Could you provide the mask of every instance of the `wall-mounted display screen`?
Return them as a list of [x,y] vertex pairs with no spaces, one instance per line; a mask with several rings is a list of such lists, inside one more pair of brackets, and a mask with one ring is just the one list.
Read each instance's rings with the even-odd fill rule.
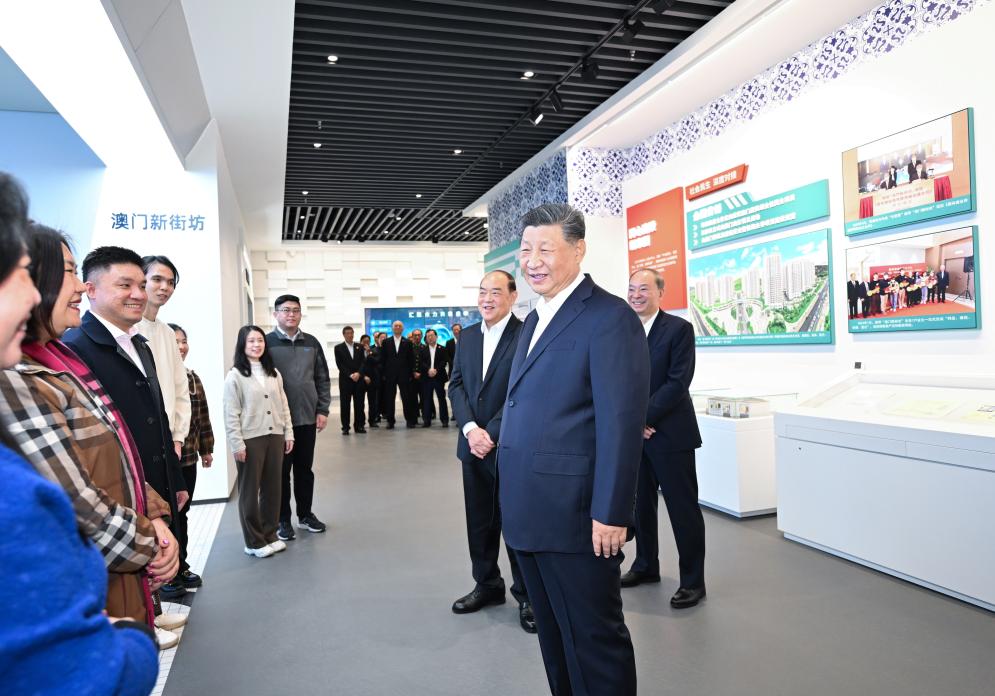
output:
[[846,281],[849,319],[848,326],[851,333],[890,331],[979,328],[980,312],[977,290],[977,271],[975,263],[978,242],[977,227],[965,227],[889,240],[851,248],[846,251]]
[[846,235],[850,236],[976,210],[973,152],[973,109],[965,109],[847,151],[843,154],[844,216]]
[[823,229],[695,257],[689,263],[689,300],[690,316],[699,346],[733,345],[824,344],[833,342],[831,310],[831,255],[829,230]]
[[400,320],[404,325],[404,337],[408,336],[413,329],[420,329],[423,333],[430,328],[437,332],[439,344],[443,345],[452,338],[451,326],[458,323],[463,327],[480,322],[481,318],[477,307],[457,307],[448,306],[444,307],[369,308],[365,308],[365,333],[372,335],[377,331],[382,331],[391,336],[393,321]]

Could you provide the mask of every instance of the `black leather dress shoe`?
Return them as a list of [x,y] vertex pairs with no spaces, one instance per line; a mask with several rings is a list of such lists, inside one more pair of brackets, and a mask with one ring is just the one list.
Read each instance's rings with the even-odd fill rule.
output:
[[642,584],[659,583],[661,579],[659,575],[653,575],[631,570],[621,576],[621,586],[624,588],[634,587]]
[[452,611],[457,614],[473,613],[489,605],[497,605],[502,604],[506,601],[504,588],[494,589],[483,588],[477,587],[470,593],[458,599],[452,606]]
[[364,428],[356,428],[355,431],[358,434],[366,434],[368,431]]
[[389,423],[385,426],[387,430],[391,430],[395,428],[395,427],[394,423]]
[[533,611],[530,603],[526,601],[519,604],[519,612],[520,624],[524,631],[531,634],[537,633],[537,629]]
[[671,606],[678,609],[694,607],[706,597],[706,591],[704,586],[699,588],[679,588],[677,592],[673,595],[670,601]]

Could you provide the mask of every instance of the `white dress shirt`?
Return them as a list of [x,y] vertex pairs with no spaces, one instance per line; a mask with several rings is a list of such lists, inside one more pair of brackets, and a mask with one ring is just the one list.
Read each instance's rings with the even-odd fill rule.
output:
[[651,318],[643,322],[643,327],[647,337],[648,337],[655,322],[658,316],[659,312],[652,314]]
[[537,303],[536,308],[538,320],[530,342],[527,355],[531,352],[541,335],[548,326],[560,308],[586,277],[582,272],[578,274],[571,284],[562,290],[551,300],[547,301],[545,297],[541,297]]
[[428,367],[431,370],[434,366],[436,346],[429,345],[430,361]]
[[90,312],[107,328],[111,335],[140,371],[147,377],[143,364],[135,346],[130,339],[140,333],[137,325],[132,326],[128,332],[125,332],[102,317],[91,309]]
[[292,336],[288,334],[284,331],[278,326],[276,326],[275,329],[278,334],[284,338],[293,342],[294,342],[302,336],[302,332],[299,328]]
[[174,441],[184,442],[190,429],[191,413],[189,386],[185,365],[178,349],[175,331],[159,318],[153,321],[143,318],[136,326],[140,334],[145,337],[154,360],[169,427]]
[[[511,315],[511,311],[505,317],[489,329],[484,321],[481,322],[481,331],[483,335],[483,357],[481,377],[482,382],[486,376],[488,368],[506,327],[510,321]],[[479,427],[475,421],[471,421],[463,426],[463,432],[465,436],[474,429]]]
[[403,337],[392,336],[393,341],[395,346],[395,353],[399,354],[400,350],[401,341],[403,340]]
[[344,344],[348,347],[347,348],[350,356],[350,359],[354,359],[354,347],[353,343],[348,343],[348,342]]

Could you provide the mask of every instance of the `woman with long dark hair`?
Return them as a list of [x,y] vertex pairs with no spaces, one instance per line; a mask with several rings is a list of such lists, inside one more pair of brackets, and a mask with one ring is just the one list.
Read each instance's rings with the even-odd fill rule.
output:
[[[60,231],[32,223],[26,231],[27,248],[32,260],[31,276],[42,297],[28,321],[23,360],[13,368],[0,372],[0,415],[37,471],[64,489],[73,503],[80,532],[93,541],[104,557],[108,572],[107,610],[110,615],[153,624],[153,607],[150,593],[178,571],[177,543],[164,518],[169,515],[169,506],[145,482],[140,459],[125,423],[96,378],[76,355],[58,339],[66,330],[80,325],[80,304],[85,287],[76,274],[76,264],[68,240]],[[161,645],[176,644],[176,636],[165,632],[159,637]]]
[[257,326],[249,325],[241,328],[237,338],[232,368],[226,378],[224,396],[224,414],[226,433],[238,470],[239,511],[245,544],[244,553],[263,559],[287,548],[277,537],[281,496],[282,457],[293,450],[294,437],[290,411],[280,373],[276,370],[266,345],[264,331]]
[[[112,624],[103,613],[107,589],[107,573],[102,555],[80,536],[73,508],[63,489],[42,477],[22,456],[20,448],[5,424],[0,424],[0,520],[0,617],[0,680],[6,693],[83,693],[124,696],[149,694],[158,674],[158,660],[151,631],[141,623],[125,620]],[[0,368],[11,368],[21,360],[21,343],[27,331],[32,308],[42,300],[30,278],[30,260],[23,241],[27,210],[26,197],[13,179],[0,172]]]

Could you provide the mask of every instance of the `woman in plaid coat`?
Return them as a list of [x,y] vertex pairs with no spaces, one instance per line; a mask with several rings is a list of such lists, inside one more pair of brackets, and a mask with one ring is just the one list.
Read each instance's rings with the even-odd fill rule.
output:
[[111,616],[153,623],[150,592],[177,574],[178,562],[177,544],[167,526],[168,505],[145,483],[141,463],[128,429],[100,385],[79,358],[57,339],[67,329],[80,323],[79,304],[84,287],[75,274],[75,263],[66,240],[59,232],[34,224],[28,231],[29,252],[33,263],[31,276],[43,299],[31,314],[21,363],[0,373],[0,416],[28,460],[44,477],[60,485],[70,497],[81,533],[92,540],[102,554],[108,571],[107,612]]

